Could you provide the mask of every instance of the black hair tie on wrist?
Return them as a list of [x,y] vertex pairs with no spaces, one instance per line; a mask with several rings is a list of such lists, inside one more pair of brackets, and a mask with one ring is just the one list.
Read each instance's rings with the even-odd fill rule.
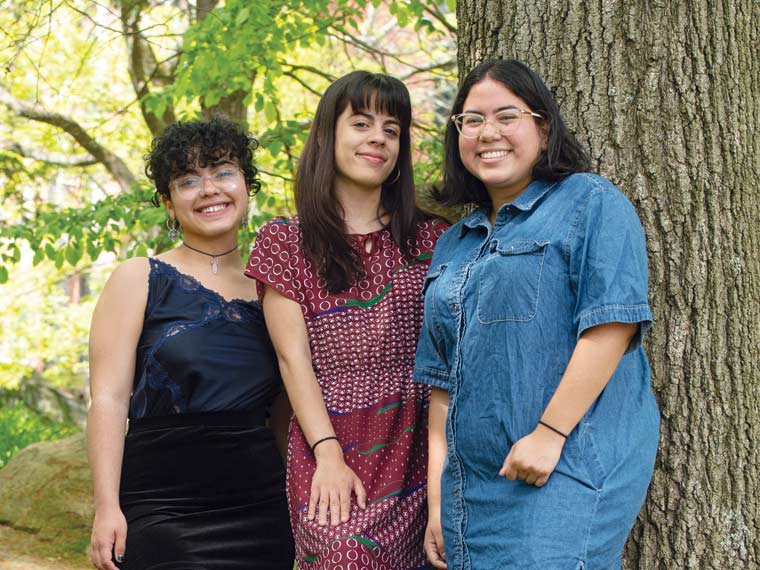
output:
[[539,419],[538,423],[543,426],[561,436],[566,440],[568,436],[559,430],[546,423]]
[[338,441],[338,440],[337,436],[330,436],[317,440],[311,447],[311,451],[314,455],[314,451],[317,446],[321,443],[330,440],[334,440]]

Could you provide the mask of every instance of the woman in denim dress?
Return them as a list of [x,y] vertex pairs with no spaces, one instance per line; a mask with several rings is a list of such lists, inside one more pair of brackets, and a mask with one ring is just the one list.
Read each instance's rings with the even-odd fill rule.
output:
[[518,61],[491,60],[478,66],[466,77],[457,96],[445,138],[445,184],[438,198],[446,205],[476,203],[479,207],[440,237],[425,283],[425,316],[415,366],[415,381],[434,386],[430,410],[429,517],[425,549],[437,569],[604,570],[620,568],[623,546],[647,493],[657,449],[659,414],[650,386],[650,370],[640,342],[652,319],[647,299],[647,258],[643,231],[633,206],[610,181],[589,172],[589,159],[574,136],[567,131],[549,90],[532,70]]

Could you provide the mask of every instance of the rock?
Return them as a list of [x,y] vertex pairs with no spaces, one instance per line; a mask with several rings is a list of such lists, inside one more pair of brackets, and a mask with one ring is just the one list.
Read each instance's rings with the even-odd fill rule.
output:
[[87,459],[84,434],[78,434],[58,441],[33,444],[16,454],[0,472],[0,523],[34,535],[39,541],[50,544],[57,554],[66,558],[81,558],[87,550],[93,516],[92,485]]

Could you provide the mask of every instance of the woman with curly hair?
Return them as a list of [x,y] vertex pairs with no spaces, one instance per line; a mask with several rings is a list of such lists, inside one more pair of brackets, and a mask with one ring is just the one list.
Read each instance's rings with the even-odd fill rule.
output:
[[[249,194],[260,189],[251,155],[257,143],[231,122],[218,119],[174,124],[153,141],[145,172],[158,188],[153,202],[166,208],[170,239],[177,240],[182,231],[182,245],[155,257],[130,259],[115,269],[102,292],[93,317],[90,336],[91,404],[88,421],[88,450],[95,488],[95,515],[91,545],[91,560],[99,570],[186,570],[190,568],[291,570],[293,550],[284,491],[284,470],[267,417],[279,407],[283,412],[271,416],[272,425],[287,415],[287,406],[274,405],[282,392],[276,359],[251,282],[243,276],[243,264],[238,252],[238,230],[246,218]],[[127,418],[130,426],[125,440],[124,433]]]

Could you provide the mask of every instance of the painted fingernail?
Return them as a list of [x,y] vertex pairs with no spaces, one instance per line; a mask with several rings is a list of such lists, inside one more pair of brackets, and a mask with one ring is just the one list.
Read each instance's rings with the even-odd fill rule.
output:
[[120,563],[124,561],[124,555],[122,554],[117,554],[115,557],[116,561]]

